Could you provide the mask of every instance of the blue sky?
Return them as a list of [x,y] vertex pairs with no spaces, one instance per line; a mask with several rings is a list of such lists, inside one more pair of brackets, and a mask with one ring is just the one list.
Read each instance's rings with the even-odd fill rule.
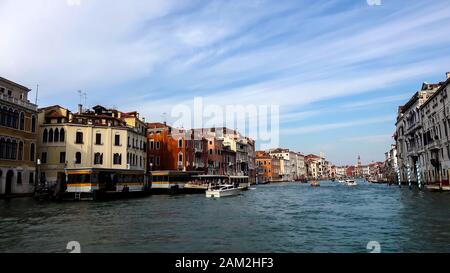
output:
[[280,106],[281,145],[304,153],[323,153],[335,164],[354,164],[359,153],[364,161],[382,160],[391,142],[398,105],[404,103],[424,82],[443,81],[445,72],[450,71],[450,7],[447,1],[420,1],[382,0],[379,6],[369,6],[366,0],[346,0],[324,1],[315,0],[277,1],[254,0],[238,1],[163,0],[145,1],[41,0],[30,1],[14,0],[0,0],[0,75],[28,86],[34,91],[36,84],[40,85],[39,106],[59,104],[75,111],[79,99],[77,89],[88,93],[87,105],[92,106],[98,104],[119,108],[125,111],[137,110],[150,121],[161,120],[164,112],[169,113],[174,105],[191,101],[196,96],[203,96],[207,101],[223,105],[234,104],[275,104]]

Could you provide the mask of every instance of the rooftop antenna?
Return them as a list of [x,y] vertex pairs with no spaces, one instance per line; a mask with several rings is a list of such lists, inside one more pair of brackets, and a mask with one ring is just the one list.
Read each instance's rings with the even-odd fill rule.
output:
[[166,123],[166,117],[167,113],[165,112],[164,111],[161,115],[163,119],[163,123]]
[[81,90],[76,91],[78,92],[80,99],[79,104],[82,104],[82,100],[83,94]]
[[35,105],[39,104],[38,103],[38,96],[39,88],[39,84],[37,84],[36,93],[35,101]]
[[87,93],[85,92],[83,93],[84,99],[84,104],[86,108],[87,106]]

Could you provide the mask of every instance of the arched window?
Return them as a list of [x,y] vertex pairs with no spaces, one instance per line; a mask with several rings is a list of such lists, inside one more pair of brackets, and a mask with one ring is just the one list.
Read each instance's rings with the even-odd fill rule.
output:
[[94,156],[94,164],[99,165],[99,164],[103,164],[102,160],[103,158],[103,154],[99,153],[95,153]]
[[11,154],[10,158],[14,160],[18,159],[17,158],[17,152],[18,144],[16,140],[13,140],[11,146]]
[[121,163],[121,154],[115,153],[113,156],[113,164],[116,165],[120,165]]
[[21,112],[20,115],[20,130],[24,130],[25,120],[25,116],[24,112]]
[[35,159],[35,144],[33,143],[31,143],[30,148],[30,161],[33,161],[34,163]]
[[23,142],[21,141],[19,142],[18,151],[18,160],[23,160]]
[[83,144],[83,133],[81,132],[76,132],[76,144]]
[[12,108],[9,108],[8,112],[7,113],[7,119],[6,124],[7,122],[6,126],[8,127],[12,127],[13,123],[13,112]]
[[43,140],[42,138],[43,143],[47,143],[48,141],[48,130],[46,129],[44,129],[43,134]]
[[75,164],[81,164],[82,156],[81,157],[81,152],[77,152],[75,156]]
[[178,155],[178,161],[182,163],[183,161],[183,153],[180,152]]
[[13,126],[12,127],[16,129],[20,128],[19,127],[19,113],[16,109],[13,114],[13,124],[12,124]]
[[180,138],[178,141],[178,147],[181,148],[183,147],[183,140]]
[[57,127],[54,132],[54,142],[59,142],[59,130]]
[[6,156],[6,142],[4,138],[0,138],[0,159],[4,159],[6,158],[5,154]]
[[64,128],[61,128],[60,133],[60,139],[59,137],[60,142],[64,142],[65,140],[65,132]]
[[5,105],[2,109],[1,124],[4,126],[8,125],[7,124],[8,110]]
[[36,119],[35,115],[32,115],[31,120],[31,132],[34,132],[32,133],[36,132]]
[[5,157],[5,159],[10,159],[11,153],[11,141],[12,140],[8,139],[6,141]]
[[48,138],[48,142],[53,142],[54,133],[52,127],[49,131]]

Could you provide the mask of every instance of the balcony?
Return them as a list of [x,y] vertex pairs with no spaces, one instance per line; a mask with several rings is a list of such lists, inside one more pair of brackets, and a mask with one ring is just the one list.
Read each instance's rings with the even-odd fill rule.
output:
[[17,99],[4,94],[1,94],[0,92],[0,99],[6,101],[10,102],[17,105],[21,106],[25,108],[33,111],[37,111],[37,105],[31,103],[27,101]]

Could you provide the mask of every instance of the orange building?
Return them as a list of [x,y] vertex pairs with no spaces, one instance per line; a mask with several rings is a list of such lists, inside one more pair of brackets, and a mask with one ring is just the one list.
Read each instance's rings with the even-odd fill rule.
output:
[[186,131],[186,130],[174,128],[164,123],[155,122],[157,123],[147,123],[148,159],[148,171],[165,170],[188,171],[202,171],[206,172],[207,168],[207,143],[205,139],[195,140],[190,130]]
[[272,158],[269,154],[263,151],[256,151],[256,164],[258,169],[257,174],[258,182],[261,183],[275,182],[281,180],[280,171],[280,159],[276,158]]

